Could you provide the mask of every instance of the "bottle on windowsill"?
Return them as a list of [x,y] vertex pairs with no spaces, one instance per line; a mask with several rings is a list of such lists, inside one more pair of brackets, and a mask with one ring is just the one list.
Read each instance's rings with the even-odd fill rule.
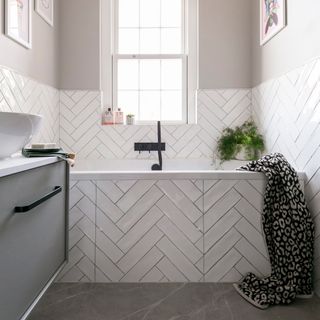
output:
[[104,111],[102,117],[102,125],[113,125],[114,123],[114,114],[111,108],[108,108],[107,111]]
[[121,110],[121,108],[117,108],[119,109],[115,112],[115,124],[118,125],[123,125],[124,123],[124,114]]

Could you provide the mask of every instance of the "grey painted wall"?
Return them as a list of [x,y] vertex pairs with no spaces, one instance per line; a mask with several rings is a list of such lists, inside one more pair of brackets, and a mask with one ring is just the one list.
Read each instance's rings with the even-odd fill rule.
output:
[[201,89],[220,88],[251,88],[251,36],[252,4],[251,0],[199,0],[200,7],[199,22],[199,83]]
[[0,24],[1,28],[0,35],[0,64],[15,70],[24,75],[35,79],[43,83],[50,85],[57,88],[58,86],[58,24],[57,13],[59,9],[59,3],[56,1],[54,28],[50,27],[33,9],[33,46],[31,50],[26,49],[4,35],[4,0],[0,0]]
[[60,22],[59,45],[59,53],[60,61],[59,65],[60,81],[60,88],[71,90],[99,90],[100,86],[100,0],[60,0],[59,15]]
[[259,0],[252,0],[253,12],[253,25],[252,29],[253,35],[252,40],[253,74],[252,78],[253,86],[271,78],[277,77],[302,65],[309,60],[320,55],[320,20],[319,16],[320,8],[320,1],[314,0],[303,0],[303,6],[301,0],[288,0],[288,26],[280,33],[272,39],[264,46],[260,48],[259,41]]
[[[199,22],[199,30],[200,34],[199,43],[200,62],[199,69],[199,80],[200,88],[251,88],[251,0],[199,0],[200,13]],[[64,89],[83,89],[98,90],[100,86],[99,34],[99,0],[60,0],[60,87]]]

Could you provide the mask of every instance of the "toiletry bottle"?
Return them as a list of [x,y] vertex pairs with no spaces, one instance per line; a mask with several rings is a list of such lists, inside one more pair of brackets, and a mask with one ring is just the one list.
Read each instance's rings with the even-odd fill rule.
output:
[[104,124],[107,125],[113,125],[114,123],[114,116],[113,112],[111,108],[108,108],[107,112],[105,113]]
[[125,124],[124,123],[124,114],[121,110],[121,108],[118,108],[118,109],[115,114],[115,123],[121,125]]

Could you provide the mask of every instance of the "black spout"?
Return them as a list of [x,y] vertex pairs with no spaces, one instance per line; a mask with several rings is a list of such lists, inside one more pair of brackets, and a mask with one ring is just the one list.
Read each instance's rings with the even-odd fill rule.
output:
[[158,156],[159,164],[155,164],[152,166],[152,170],[155,171],[162,171],[162,163],[163,165],[162,153],[161,130],[161,123],[162,122],[158,121],[157,126],[158,144]]

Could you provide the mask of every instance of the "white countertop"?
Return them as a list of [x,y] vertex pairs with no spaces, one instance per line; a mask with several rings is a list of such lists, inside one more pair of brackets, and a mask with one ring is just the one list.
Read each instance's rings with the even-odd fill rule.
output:
[[54,157],[34,158],[27,158],[23,157],[20,153],[20,155],[16,155],[9,158],[4,159],[0,159],[0,178],[6,176],[17,173],[35,168],[54,163],[58,161],[58,158]]

